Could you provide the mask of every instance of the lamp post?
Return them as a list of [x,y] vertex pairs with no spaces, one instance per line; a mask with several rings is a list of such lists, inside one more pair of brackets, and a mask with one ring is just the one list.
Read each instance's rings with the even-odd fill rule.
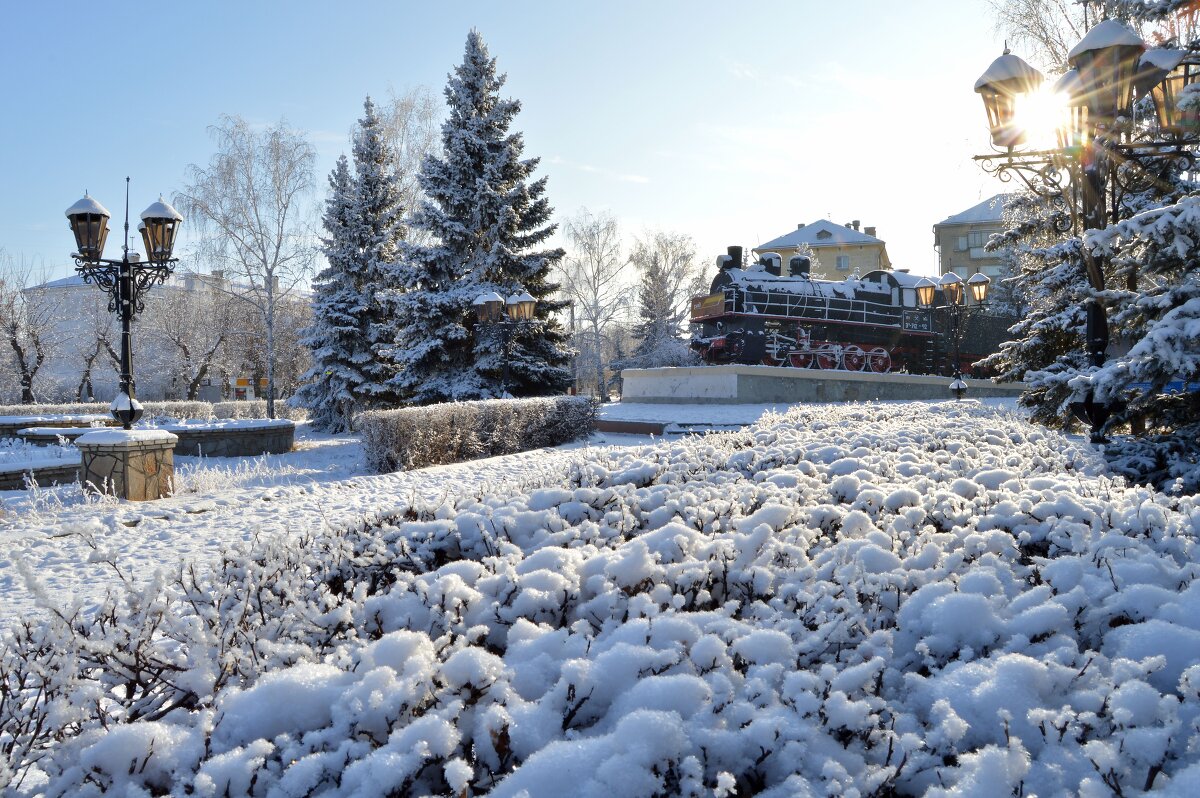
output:
[[532,320],[536,305],[536,299],[523,289],[506,299],[495,291],[480,294],[473,302],[479,327],[488,325],[499,328],[502,340],[501,356],[502,360],[501,398],[512,398],[509,388],[510,373],[509,362],[509,350],[512,333],[518,326]]
[[136,399],[133,360],[131,326],[133,318],[144,310],[143,294],[154,285],[162,283],[171,272],[177,260],[171,257],[176,237],[183,217],[161,197],[141,214],[141,222],[138,226],[145,250],[145,261],[138,253],[130,251],[128,242],[129,224],[128,198],[129,182],[127,177],[123,254],[121,260],[109,260],[102,257],[109,229],[107,223],[112,216],[104,206],[87,195],[66,210],[66,214],[75,237],[77,250],[72,256],[76,263],[76,272],[87,282],[93,282],[109,295],[109,312],[117,312],[121,329],[120,395],[113,402],[111,412],[127,431],[142,416],[142,410]]
[[[964,329],[963,318],[981,309],[986,301],[990,280],[986,275],[979,273],[972,275],[965,283],[955,272],[947,272],[938,283],[924,277],[915,285],[919,305],[932,311],[945,309],[948,314],[948,332],[954,345],[953,378],[950,389],[955,395],[956,400],[960,400],[967,387],[961,373],[961,342]],[[943,304],[935,304],[937,290],[940,286],[943,299]],[[975,304],[968,304],[965,300],[968,292]]]
[[[1068,55],[1068,70],[1053,88],[1065,107],[1056,131],[1057,145],[1049,149],[1030,149],[1018,109],[1043,83],[1042,74],[1006,49],[974,85],[984,102],[994,153],[974,157],[984,170],[1007,182],[1017,176],[1032,193],[1068,212],[1069,224],[1060,225],[1058,232],[1079,234],[1088,229],[1101,229],[1120,220],[1120,199],[1123,193],[1145,191],[1160,183],[1172,169],[1191,169],[1195,159],[1185,146],[1196,143],[1197,117],[1180,103],[1183,91],[1196,77],[1200,64],[1182,51],[1163,48],[1149,49],[1136,33],[1119,20],[1107,20],[1092,27]],[[1104,306],[1094,295],[1085,301],[1087,354],[1091,366],[1103,366],[1109,342],[1107,315]],[[1072,404],[1072,412],[1091,427],[1093,442],[1104,442],[1102,432],[1112,409],[1096,401],[1090,390],[1085,398]],[[1104,261],[1085,250],[1084,264],[1090,288],[1096,293],[1105,290]],[[1134,99],[1150,97],[1157,117],[1134,125]]]

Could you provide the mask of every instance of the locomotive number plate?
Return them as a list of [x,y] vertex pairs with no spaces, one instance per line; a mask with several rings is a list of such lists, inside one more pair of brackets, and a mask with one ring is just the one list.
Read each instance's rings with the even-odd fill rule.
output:
[[904,310],[902,317],[902,329],[907,331],[920,332],[931,332],[931,314],[925,311],[915,310]]

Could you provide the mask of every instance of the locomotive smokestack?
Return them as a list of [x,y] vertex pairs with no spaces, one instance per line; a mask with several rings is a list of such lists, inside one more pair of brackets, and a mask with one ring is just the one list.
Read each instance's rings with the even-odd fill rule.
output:
[[811,261],[809,257],[801,255],[794,255],[789,260],[789,274],[792,276],[809,276],[811,268]]
[[740,246],[729,246],[727,249],[727,253],[730,259],[727,268],[735,268],[740,269],[743,265],[743,248]]

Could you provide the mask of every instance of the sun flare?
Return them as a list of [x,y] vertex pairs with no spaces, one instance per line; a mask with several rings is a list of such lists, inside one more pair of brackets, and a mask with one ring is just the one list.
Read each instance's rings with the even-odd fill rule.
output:
[[1063,123],[1067,107],[1064,96],[1043,85],[1038,91],[1019,97],[1014,110],[1014,124],[1025,131],[1029,145],[1039,149],[1056,147],[1056,131]]

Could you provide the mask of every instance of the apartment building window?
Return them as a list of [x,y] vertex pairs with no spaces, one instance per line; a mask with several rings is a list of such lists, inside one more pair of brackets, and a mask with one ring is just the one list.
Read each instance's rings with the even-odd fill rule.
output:
[[957,239],[957,245],[956,247],[957,251],[964,251],[968,249],[968,240],[967,236],[958,236]]
[[969,232],[969,248],[980,248],[985,246],[990,234],[983,232]]
[[836,266],[837,270],[845,271],[850,269],[850,259],[848,255],[838,255],[836,259]]

